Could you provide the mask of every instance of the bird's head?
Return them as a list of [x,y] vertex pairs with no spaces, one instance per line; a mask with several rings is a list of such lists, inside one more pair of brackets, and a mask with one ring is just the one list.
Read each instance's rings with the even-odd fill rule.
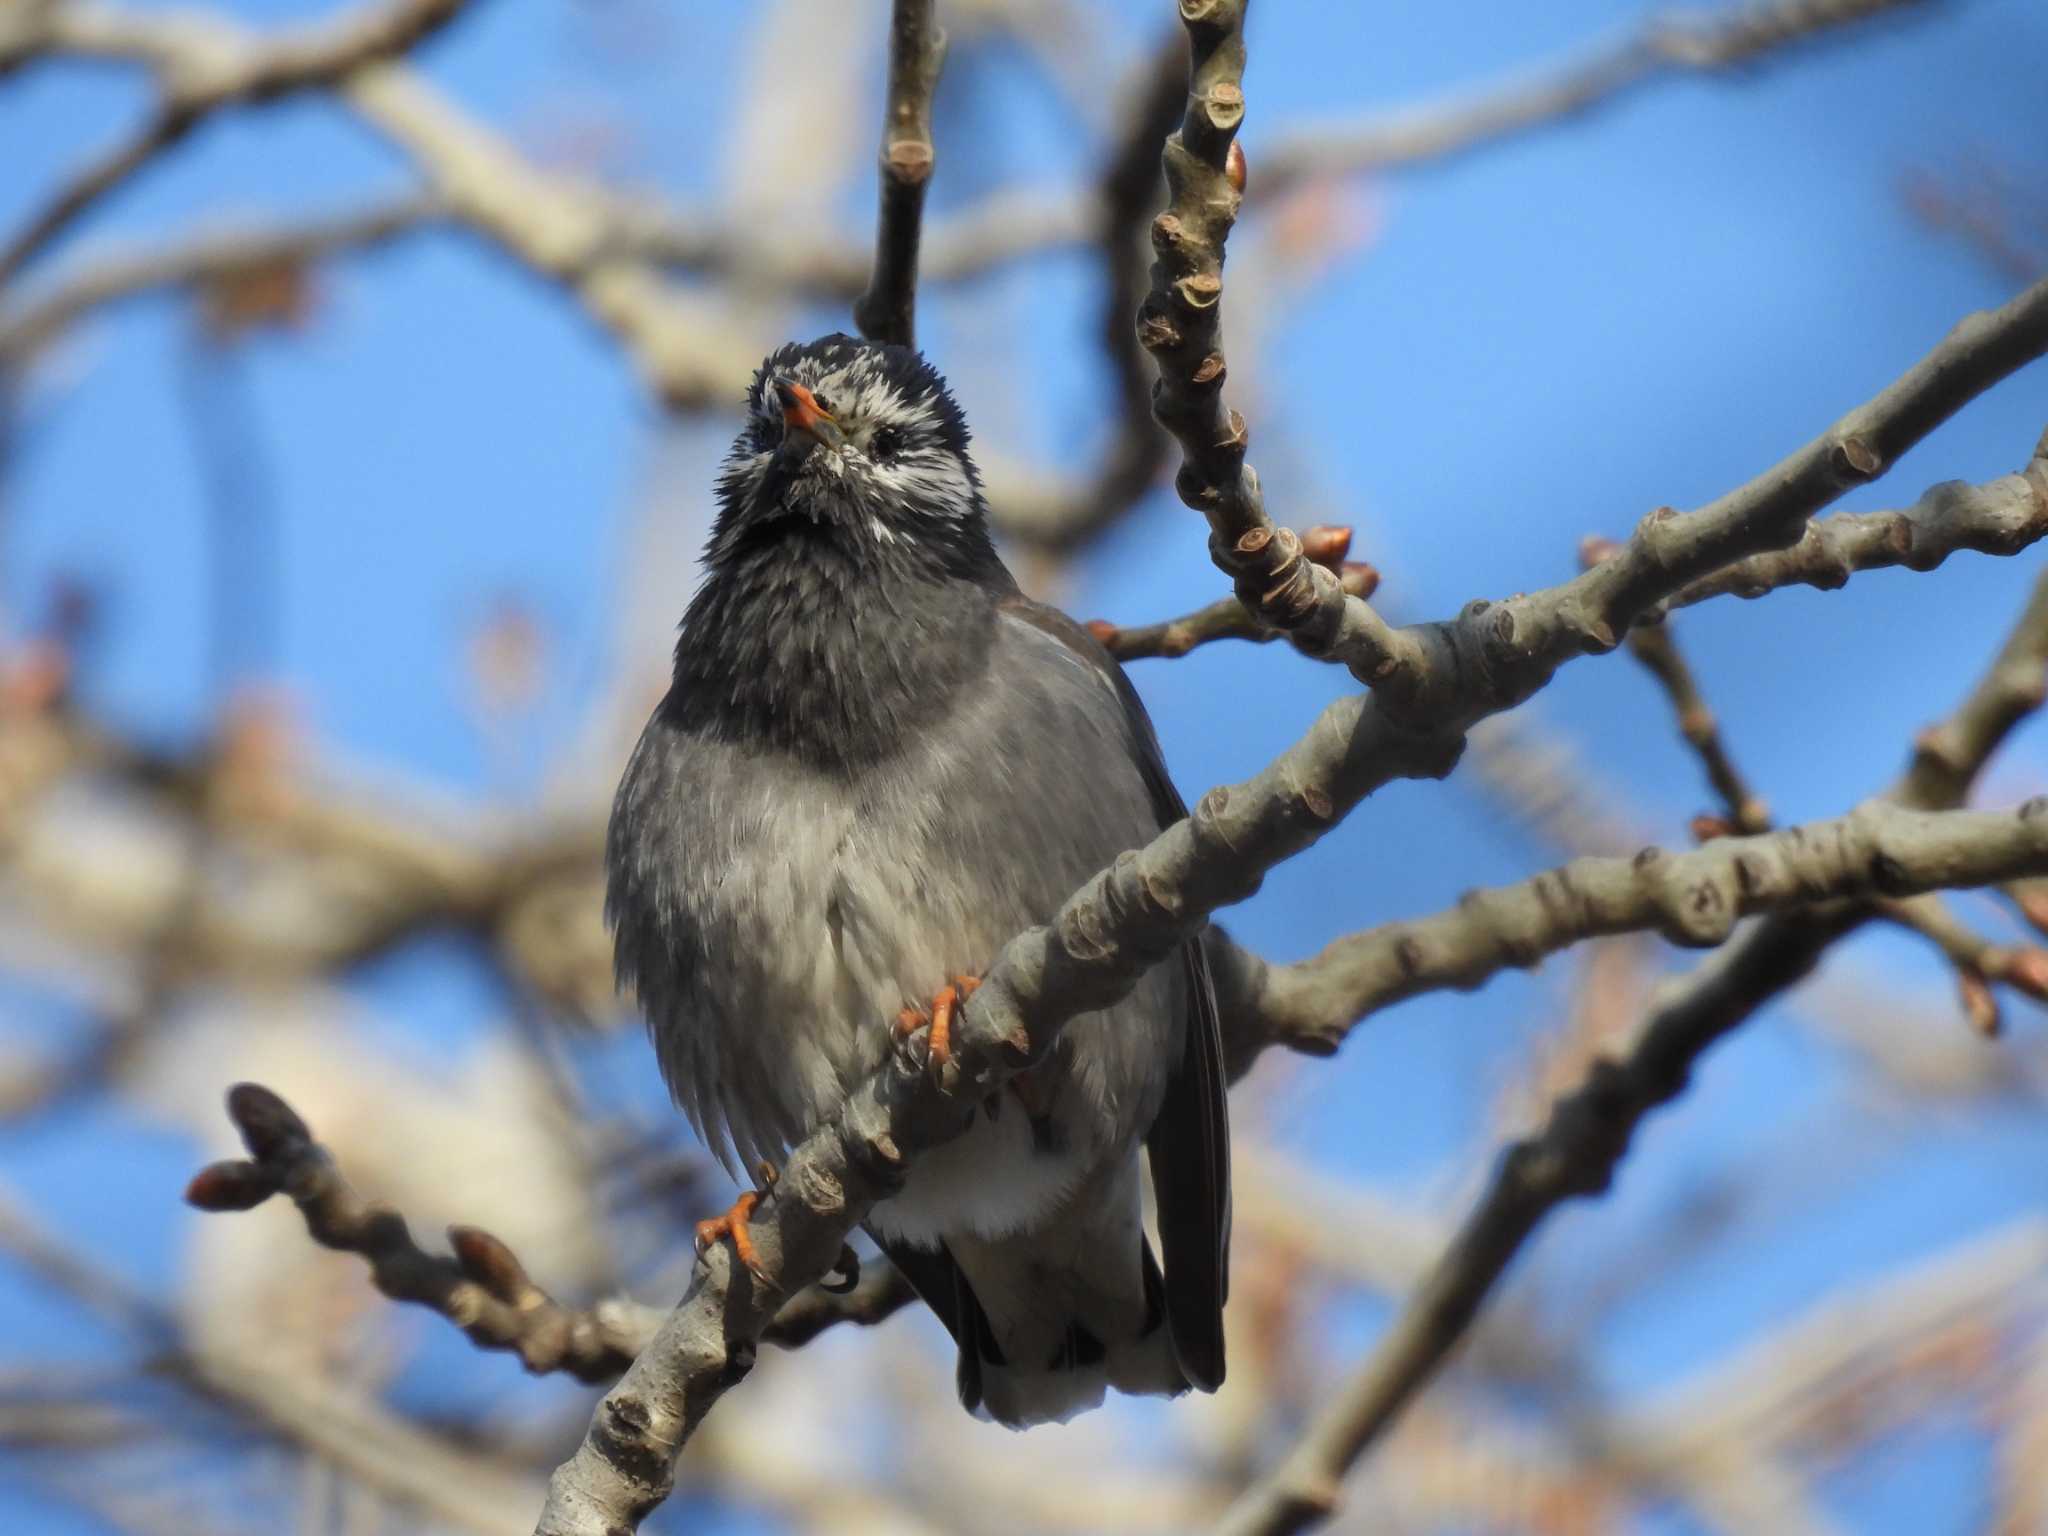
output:
[[820,528],[869,548],[941,555],[953,546],[987,549],[984,504],[962,414],[941,376],[915,350],[833,334],[808,343],[786,345],[767,357],[748,391],[745,422],[719,476],[720,518],[712,555],[788,522]]

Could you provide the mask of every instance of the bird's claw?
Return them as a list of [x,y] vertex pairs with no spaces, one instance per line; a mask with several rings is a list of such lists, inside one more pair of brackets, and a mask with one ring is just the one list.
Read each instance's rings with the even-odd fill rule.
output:
[[742,1192],[727,1211],[721,1215],[698,1222],[695,1228],[695,1248],[700,1256],[717,1242],[730,1238],[737,1259],[759,1283],[768,1284],[770,1280],[751,1238],[750,1220],[766,1189],[772,1188],[776,1178],[776,1169],[764,1162],[759,1170],[763,1188]]
[[951,1039],[952,1024],[958,1008],[981,984],[978,977],[958,975],[935,994],[928,1009],[906,1008],[898,1016],[895,1027],[896,1039],[904,1040],[921,1031],[926,1031],[928,1064],[935,1073],[943,1070],[952,1060]]

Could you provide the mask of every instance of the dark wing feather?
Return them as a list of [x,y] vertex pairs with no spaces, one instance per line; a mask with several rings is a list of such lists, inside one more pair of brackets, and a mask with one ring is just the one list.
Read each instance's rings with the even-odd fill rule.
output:
[[[1205,952],[1197,939],[1184,944],[1181,957],[1188,1000],[1185,1054],[1147,1137],[1166,1280],[1166,1307],[1177,1358],[1192,1385],[1213,1391],[1224,1378],[1222,1309],[1227,1296],[1231,1206],[1227,1089],[1216,999]],[[1167,773],[1158,740],[1142,703],[1118,664],[1086,629],[1061,612],[1019,597],[1005,600],[1003,610],[1053,637],[1094,666],[1122,699],[1138,761],[1162,830],[1187,816],[1185,806]]]
[[956,1385],[962,1405],[971,1412],[982,1405],[982,1363],[1004,1364],[1003,1356],[976,1295],[949,1251],[942,1245],[934,1250],[920,1249],[905,1243],[887,1241],[869,1228],[869,1234],[920,1297],[948,1328],[958,1347]]

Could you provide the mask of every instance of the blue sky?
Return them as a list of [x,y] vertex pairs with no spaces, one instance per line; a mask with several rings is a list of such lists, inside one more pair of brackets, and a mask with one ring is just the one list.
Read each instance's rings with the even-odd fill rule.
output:
[[[1760,471],[1898,374],[1965,312],[2003,300],[2009,280],[1906,212],[1902,178],[1992,162],[2048,187],[2048,100],[2039,89],[2048,13],[2029,0],[1976,0],[1719,79],[1653,85],[1595,116],[1364,188],[1375,236],[1295,302],[1258,369],[1252,445],[1276,517],[1351,519],[1392,610],[1416,619],[1567,578],[1583,533],[1623,533],[1653,505],[1693,506]],[[639,510],[676,433],[724,437],[725,423],[666,429],[615,351],[546,286],[460,234],[428,234],[336,269],[309,330],[245,347],[232,386],[254,427],[249,473],[277,519],[280,628],[275,656],[248,659],[288,686],[316,739],[339,754],[470,797],[521,798],[615,656],[614,604]],[[0,611],[18,628],[61,575],[91,581],[109,613],[82,680],[87,707],[123,728],[169,743],[196,740],[208,716],[202,483],[188,428],[195,356],[181,309],[149,301],[96,322],[41,379],[0,493]],[[1897,772],[1912,732],[1955,700],[1996,644],[2039,564],[1962,555],[1934,575],[1866,574],[1844,591],[1719,602],[1683,615],[1682,637],[1742,762],[1783,820],[1834,816]],[[1620,1392],[1654,1389],[1832,1289],[2041,1207],[2048,1133],[2019,1106],[1959,1118],[1907,1111],[1887,1119],[1854,1173],[1807,1202],[1761,1206],[1695,1262],[1619,1306],[1589,1334],[1595,1374]],[[612,138],[605,169],[689,204],[711,196],[745,36],[738,6],[490,0],[421,54],[435,81],[527,144],[598,123]],[[1403,1005],[1364,1027],[1337,1060],[1291,1074],[1270,1132],[1293,1149],[1448,1216],[1468,1193],[1492,1098],[1552,1016],[1570,967]],[[1247,154],[1301,119],[1416,101],[1578,48],[1650,13],[1617,0],[1311,9],[1262,1],[1253,24]],[[1563,1214],[1535,1244],[1543,1296],[1561,1301],[1628,1256],[1646,1221],[1721,1173],[1795,1166],[1858,1090],[1840,1054],[1772,1015],[1720,1050],[1685,1100],[1648,1128],[1609,1200]],[[1279,959],[1554,860],[1461,775],[1446,785],[1393,785],[1229,919],[1242,940]],[[1079,461],[1103,424],[1090,263],[1074,257],[929,297],[920,339],[1013,448]],[[203,217],[323,210],[404,180],[387,149],[324,105],[290,104],[225,118],[100,211],[36,276],[104,238],[154,238]],[[0,1172],[67,1232],[144,1285],[168,1275],[190,1217],[175,1203],[190,1149],[104,1110],[0,1134]],[[1347,682],[1279,649],[1222,646],[1134,671],[1187,793],[1255,771]],[[1531,711],[1578,747],[1625,814],[1670,843],[1707,796],[1646,678],[1621,658],[1574,665]],[[966,53],[941,88],[938,211],[1008,183],[1066,183],[1091,165],[1088,141],[1036,72]],[[41,67],[0,85],[0,229],[16,225],[68,167],[142,104],[124,71]],[[1973,1436],[1933,1431],[1888,1444],[1822,1488],[1846,1529],[1922,1532],[1971,1529],[1986,1461]],[[1218,589],[1195,517],[1159,493],[1095,550],[1066,593],[1074,611],[1137,623],[1193,606]],[[1849,507],[1896,505],[1944,478],[1983,480],[2019,468],[2048,419],[2048,370],[2036,364],[1943,429]],[[481,616],[510,600],[538,616],[550,640],[546,688],[509,761],[467,707],[466,645]],[[460,1050],[495,1008],[469,957],[433,944],[356,982],[401,1031]],[[106,1343],[62,1308],[15,1309],[16,1283],[1,1273],[1,1343],[10,1357],[85,1359]],[[1943,992],[1941,971],[1908,944],[1873,936],[1844,956],[1905,997]],[[6,987],[0,1030],[54,1039],[72,1022],[26,987]],[[2040,786],[2044,744],[2030,726],[1991,775],[1996,799]],[[1172,6],[1115,4],[1105,42],[1134,57]],[[999,396],[972,362],[994,337],[1022,364]],[[2042,1021],[2019,1004],[2003,1052],[2040,1053]],[[243,0],[236,13],[265,25],[327,8]],[[858,234],[871,204],[864,178],[834,215]],[[36,1504],[23,1531],[96,1530]]]

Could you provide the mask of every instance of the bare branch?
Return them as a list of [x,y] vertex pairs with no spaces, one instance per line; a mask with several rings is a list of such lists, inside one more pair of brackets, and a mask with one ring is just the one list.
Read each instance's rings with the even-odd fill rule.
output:
[[155,157],[184,137],[196,120],[194,113],[182,106],[164,105],[151,112],[140,127],[79,169],[0,251],[0,289],[6,288],[35,257],[93,205],[121,185]]
[[456,18],[468,0],[386,0],[357,14],[255,40],[197,18],[143,19],[91,4],[64,4],[43,9],[29,20],[21,37],[8,37],[8,62],[53,51],[145,59],[158,75],[159,101],[141,128],[74,176],[0,253],[0,288],[5,288],[36,255],[83,214],[212,113],[230,106],[268,101],[307,88],[337,85],[366,64],[405,52]]
[[2048,433],[2027,466],[2019,472],[1976,486],[1952,480],[1931,486],[1911,508],[1863,513],[1840,513],[1808,523],[1797,540],[1780,549],[1733,562],[1682,588],[1667,601],[1668,608],[1685,607],[1723,594],[1754,597],[1789,586],[1808,585],[1827,590],[1841,587],[1854,572],[1898,566],[1930,571],[1960,549],[2000,555],[2019,551],[2048,533]]
[[[2048,575],[2038,579],[2026,605],[1992,663],[1963,702],[1947,719],[1917,734],[1901,797],[1909,803],[1942,809],[1961,805],[1987,757],[2021,721],[2048,703]],[[2036,476],[2042,499],[2048,501],[2048,435],[2029,474]]]
[[1629,631],[1626,648],[1663,689],[1673,709],[1679,733],[1696,756],[1725,813],[1728,826],[1743,834],[1762,833],[1771,827],[1770,809],[1751,789],[1722,740],[1717,721],[1683,655],[1673,639],[1668,622],[1638,624]]
[[893,0],[885,115],[880,163],[880,191],[874,265],[869,286],[853,306],[856,324],[867,339],[911,346],[915,344],[914,315],[923,204],[935,163],[930,110],[945,56],[946,37],[934,18],[934,0]]
[[[1872,901],[1881,916],[1928,940],[1954,967],[1964,1015],[1980,1035],[1995,1036],[2001,1030],[2001,1016],[1991,983],[2002,982],[2040,1000],[2048,997],[2048,950],[1995,944],[1967,925],[1936,892],[1908,898],[1889,896]],[[1768,807],[1749,789],[1720,738],[1718,727],[1672,634],[1670,620],[1636,625],[1629,633],[1628,648],[1662,686],[1673,705],[1681,735],[1697,755],[1723,805],[1723,815],[1696,817],[1693,828],[1701,838],[1726,835],[1730,829],[1750,835],[1771,829]],[[2039,707],[2048,683],[2041,661],[2027,657],[2013,662],[2018,671],[1991,706],[2026,714]],[[2039,592],[2008,644],[2036,648],[2048,640],[2048,628],[2033,613],[2042,600]],[[1603,541],[1589,540],[1581,555],[1594,564],[1608,551]],[[1935,740],[1921,750],[1939,756]]]
[[1239,601],[1264,625],[1288,632],[1311,654],[1369,655],[1368,673],[1392,641],[1392,633],[1364,601],[1344,592],[1336,576],[1305,557],[1298,534],[1269,520],[1256,473],[1246,461],[1248,434],[1245,422],[1221,397],[1227,369],[1219,330],[1224,246],[1247,185],[1248,169],[1235,135],[1243,118],[1244,0],[1200,0],[1180,7],[1192,50],[1187,99],[1181,129],[1167,140],[1163,157],[1170,201],[1154,223],[1152,285],[1137,318],[1137,337],[1158,366],[1153,412],[1181,446],[1184,461],[1174,484],[1183,502],[1204,514],[1211,527],[1211,557],[1233,579]]
[[[1201,645],[1224,639],[1241,639],[1258,645],[1289,637],[1286,632],[1263,623],[1233,595],[1169,621],[1123,628],[1102,620],[1092,620],[1088,626],[1098,641],[1120,661],[1181,656]],[[1369,598],[1378,587],[1380,575],[1371,565],[1346,559],[1353,530],[1344,526],[1320,525],[1298,534],[1305,557],[1335,574],[1344,592],[1362,599]]]
[[340,253],[370,248],[446,217],[446,209],[433,198],[414,195],[373,203],[359,209],[301,222],[204,233],[178,244],[153,243],[103,255],[80,266],[36,298],[0,315],[0,364],[17,367],[90,311],[166,288],[204,287],[275,269],[301,267]]
[[[1668,611],[1730,594],[1752,599],[1797,584],[1837,590],[1856,572],[1899,566],[1921,571],[1934,569],[1959,550],[2012,555],[2048,536],[2048,432],[2023,470],[1976,486],[1954,480],[1935,484],[1911,508],[1834,515],[1807,521],[1797,541],[1777,550],[1730,561],[1638,612],[1637,624],[1655,625]],[[1122,659],[1180,655],[1207,640],[1276,638],[1279,632],[1253,618],[1240,601],[1236,612],[1220,602],[1164,624],[1117,630],[1110,648]],[[1410,685],[1403,670],[1417,655],[1417,630],[1347,634],[1351,615],[1346,609],[1333,644],[1321,644],[1310,627],[1288,633],[1303,653],[1372,670],[1369,678],[1387,691]],[[1693,516],[1703,518],[1710,512],[1769,522],[1780,515],[1767,504],[1773,471]],[[1660,507],[1627,545],[1605,538],[1589,538],[1583,547],[1588,567],[1602,567],[1624,552],[1641,562],[1644,534],[1679,515]],[[1633,633],[1618,623],[1589,628],[1585,643],[1593,649],[1608,649],[1608,634]],[[1914,371],[1928,378],[1941,368],[1947,342]],[[1794,457],[1810,461],[1827,449],[1825,436]],[[1346,593],[1354,580],[1344,566],[1333,566]],[[2021,297],[2038,301],[2047,284]],[[2038,328],[2039,316],[2021,323]]]
[[[400,1212],[366,1201],[354,1190],[296,1112],[270,1089],[245,1082],[228,1092],[228,1111],[252,1158],[214,1163],[195,1176],[186,1192],[189,1203],[213,1213],[247,1210],[282,1192],[299,1207],[310,1235],[323,1246],[363,1257],[378,1291],[395,1300],[414,1302],[446,1316],[482,1349],[514,1352],[530,1373],[562,1372],[593,1384],[616,1380],[659,1328],[662,1312],[620,1297],[583,1310],[565,1307],[534,1282],[510,1247],[480,1228],[450,1227],[451,1259],[420,1249]],[[850,1290],[836,1293],[817,1286],[796,1295],[762,1331],[768,1341],[794,1348],[839,1322],[878,1324],[912,1298],[908,1284],[884,1263],[870,1268]]]
[[[1623,1059],[1596,1062],[1581,1087],[1557,1101],[1540,1133],[1508,1146],[1482,1198],[1364,1364],[1281,1464],[1240,1498],[1218,1527],[1223,1536],[1284,1536],[1321,1524],[1335,1510],[1342,1478],[1456,1350],[1494,1286],[1543,1219],[1565,1199],[1604,1193],[1642,1118],[1683,1091],[1693,1066],[1714,1044],[1811,972],[1834,942],[1863,924],[1872,909],[1854,902],[1825,900],[1771,916],[1753,925],[1660,999]],[[1917,810],[1944,809],[1975,777],[2018,719],[2010,711],[1981,707],[1983,696],[2009,686],[2000,677],[2012,648],[2040,644],[2041,611],[2030,602],[2005,650],[1950,720],[1960,781],[1930,786],[1910,771],[1891,792],[1892,800]]]
[[[1352,638],[1400,645],[1374,694],[1332,703],[1304,738],[1251,780],[1205,794],[1192,815],[1093,878],[1047,923],[1008,943],[954,1026],[953,1059],[939,1083],[900,1056],[854,1091],[836,1116],[801,1142],[750,1222],[759,1276],[736,1272],[723,1244],[699,1262],[688,1294],[598,1411],[578,1453],[556,1470],[539,1530],[545,1536],[629,1530],[669,1493],[675,1457],[700,1419],[748,1368],[775,1290],[799,1287],[826,1273],[850,1228],[899,1181],[906,1158],[963,1131],[976,1105],[1052,1046],[1067,1019],[1112,1004],[1150,967],[1203,928],[1209,912],[1250,895],[1269,868],[1311,844],[1390,778],[1447,773],[1469,725],[1534,693],[1572,655],[1614,649],[1620,633],[1654,604],[1729,560],[1795,541],[1809,516],[1851,485],[1868,480],[1975,395],[2048,348],[2048,283],[1992,313],[1970,317],[1900,381],[1769,473],[1692,515],[1654,513],[1615,558],[1554,590],[1467,609],[1455,623],[1363,635],[1354,613],[1365,605],[1337,591]],[[1158,231],[1162,254],[1146,321],[1165,319],[1152,350],[1181,357],[1215,334],[1218,243],[1236,203],[1228,147],[1241,111],[1242,0],[1185,1],[1195,62],[1187,123],[1167,151],[1169,182],[1188,217]],[[1337,580],[1301,556],[1297,537],[1275,562],[1237,419],[1219,443],[1203,434],[1222,417],[1214,354],[1203,377],[1162,366],[1162,417],[1185,428],[1183,494],[1206,509],[1219,536],[1241,527],[1239,560]],[[1532,1201],[1512,1196],[1529,1223],[1489,1249],[1502,1264],[1560,1191]],[[1744,946],[1727,967],[1784,970],[1788,957]],[[1831,917],[1818,946],[1858,917]],[[1687,1045],[1701,1029],[1691,1014],[1676,1028]],[[1661,1098],[1640,1100],[1627,1125]],[[1492,1276],[1468,1291],[1475,1307]]]
[[1649,930],[1678,945],[1695,948],[1722,944],[1742,917],[1844,897],[1897,896],[1981,886],[2035,872],[2048,843],[2048,800],[2030,802],[2016,812],[1919,812],[1874,799],[1839,819],[1749,836],[1720,838],[1678,854],[1647,847],[1632,858],[1584,857],[1514,885],[1471,891],[1453,908],[1431,917],[1388,925],[1339,939],[1310,960],[1270,969],[1253,987],[1255,1007],[1226,1021],[1226,1047],[1236,1076],[1266,1044],[1281,1044],[1313,1056],[1332,1055],[1353,1026],[1380,1008],[1427,991],[1475,988],[1504,969],[1533,967],[1545,956],[1594,936]]
[[1710,11],[1654,15],[1635,33],[1520,81],[1481,88],[1461,97],[1373,117],[1361,122],[1304,125],[1277,142],[1262,159],[1260,197],[1278,196],[1307,179],[1364,174],[1419,163],[1440,161],[1619,102],[1638,88],[1660,80],[1698,74],[1718,75],[1749,67],[1769,55],[1875,18],[1916,8],[1923,0],[1769,0],[1761,4],[1727,4]]

